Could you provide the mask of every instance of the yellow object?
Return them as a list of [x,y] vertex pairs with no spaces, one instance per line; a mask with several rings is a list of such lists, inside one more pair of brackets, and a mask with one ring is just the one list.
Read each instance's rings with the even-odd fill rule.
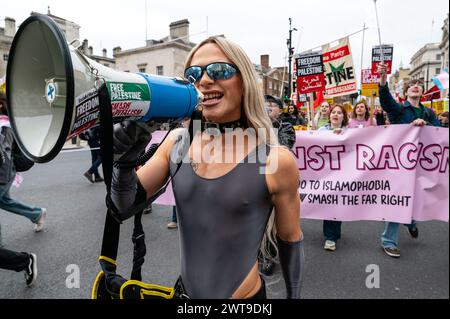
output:
[[120,290],[120,299],[124,299],[123,291],[129,286],[136,286],[140,288],[140,295],[141,299],[146,299],[146,297],[159,297],[165,299],[173,299],[175,293],[174,289],[162,286],[151,284],[146,284],[142,282],[133,280],[130,280],[123,284]]
[[298,126],[294,126],[294,129],[297,131],[306,131],[307,129],[307,127],[305,126],[296,125]]
[[97,299],[98,291],[100,283],[104,276],[104,272],[102,271],[100,271],[96,278],[94,282],[93,289],[92,287],[91,299],[95,300]]
[[100,271],[96,278],[92,289],[91,298],[95,300],[99,299],[99,294],[103,300],[105,296],[114,299],[173,299],[175,295],[175,289],[158,285],[144,283],[144,282],[133,280],[128,280],[121,285],[119,294],[111,294],[107,289],[105,279],[105,273],[102,271]]
[[100,255],[99,260],[105,260],[105,261],[110,263],[116,266],[117,266],[117,265],[116,261],[108,257],[102,256],[101,257]]
[[0,92],[7,94],[6,93],[6,78],[5,76],[1,78],[0,79]]
[[351,103],[347,102],[346,102],[344,103],[343,104],[344,108],[345,107],[347,113],[351,113],[353,109],[353,107]]
[[[430,101],[422,102],[423,105],[427,107],[431,107],[435,112],[437,114],[439,114],[445,111],[447,106],[447,110],[448,110],[448,101],[440,100],[434,100],[432,104],[432,106]],[[446,104],[447,102],[447,105]]]
[[375,93],[378,98],[379,95],[378,84],[362,84],[361,89],[361,95],[367,97],[372,97],[374,93]]

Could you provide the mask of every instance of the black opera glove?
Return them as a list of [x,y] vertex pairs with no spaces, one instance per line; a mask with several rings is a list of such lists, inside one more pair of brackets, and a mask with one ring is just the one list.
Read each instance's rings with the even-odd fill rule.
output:
[[277,235],[277,244],[280,262],[284,279],[286,284],[287,296],[288,299],[300,299],[301,295],[301,290],[303,278],[303,274],[305,263],[305,258],[303,246],[303,238],[297,242],[288,242],[281,240]]

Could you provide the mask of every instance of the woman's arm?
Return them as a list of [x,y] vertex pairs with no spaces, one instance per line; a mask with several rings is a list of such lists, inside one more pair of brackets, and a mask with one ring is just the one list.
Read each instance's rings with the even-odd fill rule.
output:
[[383,110],[390,114],[395,115],[400,114],[402,107],[400,104],[395,101],[390,92],[387,81],[387,65],[381,62],[378,66],[378,72],[380,75],[379,90],[379,94],[380,104]]
[[[278,236],[285,241],[298,241],[301,237],[301,231],[299,223],[300,219],[300,200],[298,192],[299,180],[300,180],[299,171],[293,156],[290,151],[282,147],[278,147],[271,150],[268,161],[268,165],[274,173],[267,175],[267,182],[276,213],[275,218]],[[277,167],[270,166],[276,164]]]
[[300,226],[300,200],[298,192],[299,181],[300,179],[298,168],[291,152],[283,148],[276,148],[271,151],[269,158],[268,165],[277,165],[276,173],[267,175],[267,183],[275,209],[275,223],[277,231],[277,243],[280,261],[287,291],[287,298],[294,299],[300,298],[304,265],[305,264],[303,248],[303,235]]

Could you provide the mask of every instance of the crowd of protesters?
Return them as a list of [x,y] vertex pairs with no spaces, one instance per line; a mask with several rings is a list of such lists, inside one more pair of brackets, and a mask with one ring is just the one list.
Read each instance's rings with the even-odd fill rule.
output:
[[[332,131],[336,134],[344,134],[347,129],[365,128],[372,126],[384,126],[394,124],[410,124],[416,126],[422,126],[426,125],[448,127],[449,120],[447,111],[436,115],[433,109],[424,106],[421,102],[425,89],[422,80],[412,80],[405,84],[404,91],[405,100],[402,104],[392,96],[387,85],[387,72],[385,64],[380,64],[379,69],[381,77],[379,88],[379,103],[371,105],[365,97],[358,98],[349,113],[344,105],[337,103],[331,103],[325,100],[317,107],[310,123],[304,120],[307,116],[292,105],[284,107],[278,99],[278,107],[269,107],[275,103],[268,103],[269,111],[273,117],[288,120],[294,127],[303,126],[313,130],[324,131]],[[400,257],[400,251],[398,243],[398,233],[399,223],[386,222],[384,231],[381,235],[381,247],[388,256],[396,258]],[[324,220],[323,225],[323,233],[325,241],[324,250],[335,251],[337,247],[337,243],[341,236],[341,221],[332,221]],[[405,225],[412,238],[418,238],[419,232],[416,222],[412,221],[410,225]],[[273,272],[273,267],[263,263],[262,272],[267,275]],[[273,97],[269,96],[269,101],[274,101]],[[284,108],[289,110],[283,113]],[[276,129],[280,125],[274,125]]]

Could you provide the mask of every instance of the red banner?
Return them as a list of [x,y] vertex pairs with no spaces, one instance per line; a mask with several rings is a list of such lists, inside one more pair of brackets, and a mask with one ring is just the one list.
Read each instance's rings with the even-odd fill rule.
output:
[[382,62],[387,65],[388,69],[387,75],[392,73],[393,53],[393,45],[383,45],[381,46],[377,46],[373,47],[372,54],[372,73],[374,74],[378,74],[377,69],[378,64]]
[[312,92],[324,90],[325,86],[325,81],[322,52],[316,52],[314,53],[310,53],[296,56],[296,66],[297,84],[298,92],[302,94],[312,93]]
[[323,61],[326,62],[333,61],[339,59],[340,59],[346,56],[351,55],[350,51],[348,46],[343,46],[345,47],[340,47],[340,48],[323,54]]

